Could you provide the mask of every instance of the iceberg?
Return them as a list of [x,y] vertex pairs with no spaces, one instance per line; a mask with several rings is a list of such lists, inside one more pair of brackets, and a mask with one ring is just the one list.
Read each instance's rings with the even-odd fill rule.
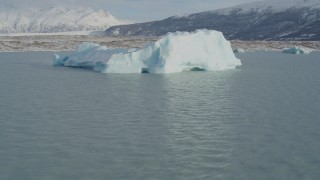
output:
[[290,47],[292,48],[287,48],[283,49],[282,53],[287,54],[310,54],[312,51],[309,49],[297,47]]
[[84,43],[79,46],[76,52],[70,55],[62,57],[55,55],[54,61],[53,65],[71,67],[88,68],[101,73],[173,73],[185,71],[202,70],[208,71],[233,69],[241,65],[241,61],[235,57],[229,41],[227,41],[221,32],[210,30],[198,30],[194,32],[181,32],[169,33],[159,40],[153,43],[150,43],[139,49],[123,49],[119,48],[115,49],[110,48],[91,43]]

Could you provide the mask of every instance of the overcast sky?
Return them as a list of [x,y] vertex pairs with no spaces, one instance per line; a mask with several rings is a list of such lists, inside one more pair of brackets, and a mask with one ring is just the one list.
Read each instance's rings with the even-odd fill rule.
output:
[[57,6],[55,5],[72,7],[73,6],[86,6],[103,9],[109,11],[113,15],[119,19],[132,21],[139,22],[163,19],[175,15],[180,15],[188,13],[192,13],[217,9],[248,2],[256,1],[258,0],[0,0],[3,2],[13,4],[13,3],[19,6]]

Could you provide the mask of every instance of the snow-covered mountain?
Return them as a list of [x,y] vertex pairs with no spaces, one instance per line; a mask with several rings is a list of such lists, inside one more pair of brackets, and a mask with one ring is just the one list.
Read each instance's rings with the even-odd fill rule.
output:
[[137,24],[115,26],[106,30],[107,35],[122,35],[145,36],[160,36],[166,34],[167,32],[182,31],[192,31],[196,29],[212,29],[222,31],[228,39],[255,40],[320,40],[320,0],[265,0],[244,4],[224,9],[193,14],[182,16],[176,16],[168,18],[164,20]]
[[46,8],[35,8],[17,7],[13,5],[2,5],[0,8],[0,33],[43,33],[56,32],[79,31],[104,30],[111,26],[122,24],[121,22],[114,17],[109,13],[103,10],[97,10],[89,8],[81,8],[83,7],[73,8],[54,7]]

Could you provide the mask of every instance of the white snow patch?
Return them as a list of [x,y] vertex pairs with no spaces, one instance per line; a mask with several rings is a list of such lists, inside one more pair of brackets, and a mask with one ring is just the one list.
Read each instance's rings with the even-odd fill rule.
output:
[[104,73],[140,73],[144,72],[153,73],[173,73],[196,69],[209,71],[218,70],[235,69],[236,67],[241,65],[241,61],[235,57],[230,44],[224,37],[221,32],[209,30],[198,30],[194,32],[181,32],[169,33],[161,39],[153,43],[146,45],[144,48],[131,50],[127,49],[111,49],[104,46],[100,46],[96,44],[86,43],[79,46],[77,51],[70,56],[60,57],[57,54],[54,60],[54,65],[75,67],[90,68],[96,71]]

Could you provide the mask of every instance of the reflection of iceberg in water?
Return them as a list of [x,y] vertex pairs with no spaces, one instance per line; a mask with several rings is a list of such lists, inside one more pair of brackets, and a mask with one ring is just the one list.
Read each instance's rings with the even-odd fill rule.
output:
[[[166,139],[166,147],[170,147],[175,156],[172,160],[176,160],[176,163],[185,162],[189,163],[184,169],[185,172],[192,172],[196,169],[210,169],[210,176],[203,179],[220,179],[222,174],[232,161],[233,150],[236,148],[234,141],[238,131],[236,126],[239,118],[235,113],[239,110],[241,106],[236,106],[235,102],[237,98],[233,88],[235,82],[240,71],[216,71],[208,73],[182,73],[171,76],[161,76],[164,80],[162,86],[165,97],[163,100],[165,103],[163,107],[164,114],[161,121],[167,123],[166,130],[170,137]],[[187,179],[187,176],[183,176]]]
[[188,70],[205,70],[207,71],[233,69],[241,64],[240,60],[236,58],[228,41],[226,40],[221,32],[206,30],[199,30],[191,33],[183,32],[169,33],[161,39],[153,43],[148,44],[144,48],[131,50],[125,49],[112,49],[95,44],[85,43],[79,46],[77,51],[71,55],[63,57],[56,56],[54,60],[54,65],[73,67],[90,68],[96,71],[104,73],[171,73],[180,72]]

